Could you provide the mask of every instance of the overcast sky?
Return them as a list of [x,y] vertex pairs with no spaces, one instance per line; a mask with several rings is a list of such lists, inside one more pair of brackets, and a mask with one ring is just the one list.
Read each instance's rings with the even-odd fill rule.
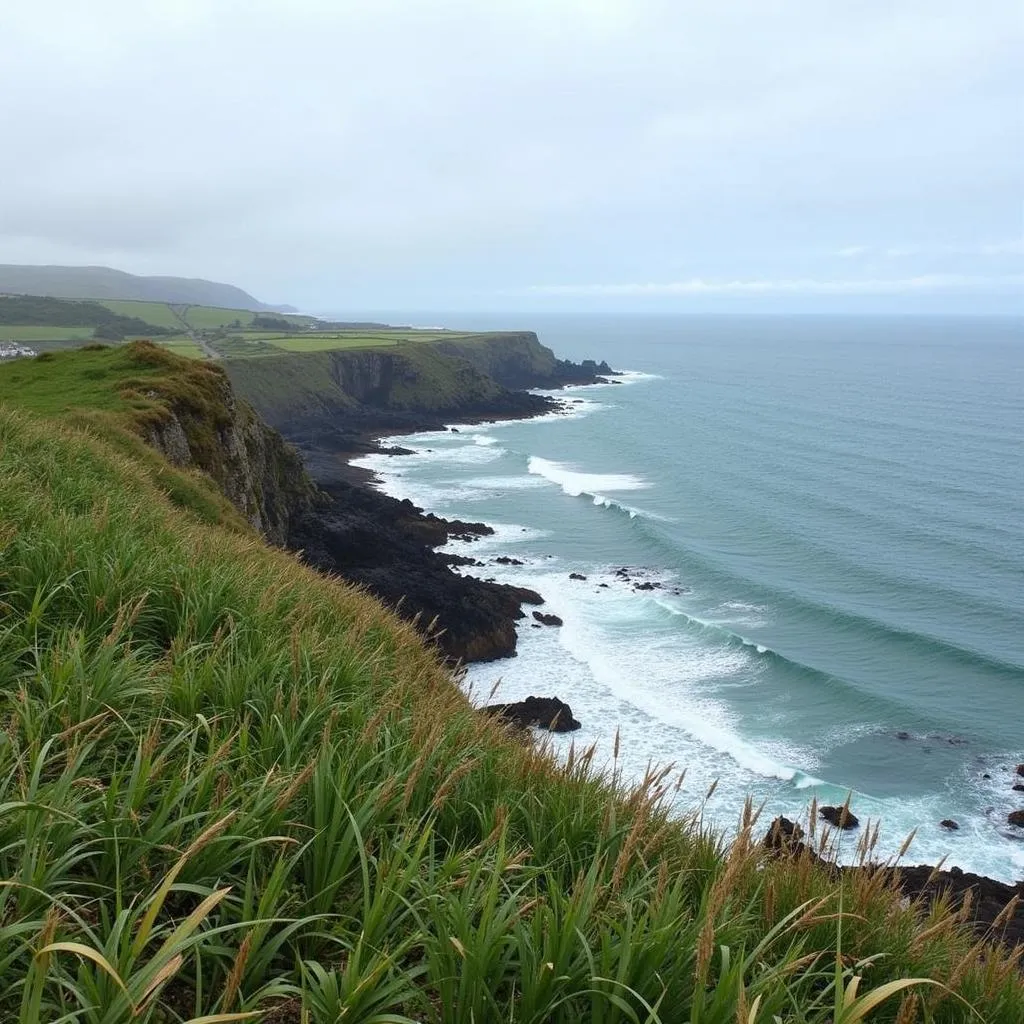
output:
[[202,276],[238,284],[263,299],[321,311],[355,309],[573,310],[940,309],[1020,309],[1024,292],[1024,71],[1024,3],[1014,0],[243,0],[1,0],[0,25],[0,262],[106,264],[134,272]]

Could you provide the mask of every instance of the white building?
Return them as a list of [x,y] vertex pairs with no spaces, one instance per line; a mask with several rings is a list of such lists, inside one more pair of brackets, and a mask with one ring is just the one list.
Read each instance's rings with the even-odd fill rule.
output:
[[16,343],[6,343],[0,342],[0,360],[5,360],[23,357],[35,357],[38,353],[34,350]]

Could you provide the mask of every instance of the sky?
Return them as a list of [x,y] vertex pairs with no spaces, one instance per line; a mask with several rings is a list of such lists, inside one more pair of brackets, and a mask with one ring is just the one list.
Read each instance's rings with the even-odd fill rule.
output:
[[0,15],[0,263],[108,264],[135,273],[206,277],[239,285],[262,299],[312,310],[831,311],[1024,311],[1024,8],[1017,0],[491,0],[5,0]]

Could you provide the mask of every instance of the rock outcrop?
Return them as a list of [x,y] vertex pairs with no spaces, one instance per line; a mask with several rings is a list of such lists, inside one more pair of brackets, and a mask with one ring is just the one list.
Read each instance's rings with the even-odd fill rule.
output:
[[444,656],[452,661],[485,661],[514,655],[516,643],[515,622],[523,617],[522,604],[542,604],[542,596],[529,589],[490,583],[451,572],[451,558],[432,549],[445,543],[450,535],[485,534],[492,530],[483,524],[452,522],[424,514],[409,501],[400,501],[368,487],[337,479],[322,482],[320,499],[302,511],[292,524],[288,542],[311,565],[362,585],[433,639]]
[[[956,868],[941,870],[927,865],[890,867],[874,864],[842,866],[824,858],[803,842],[804,834],[800,826],[780,816],[771,823],[763,841],[764,848],[775,856],[806,857],[837,877],[850,872],[885,872],[906,898],[920,899],[925,907],[942,898],[951,897],[955,905],[962,905],[969,892],[971,896],[969,920],[977,935],[1011,948],[1024,941],[1024,882],[1010,885]],[[1001,920],[1000,928],[994,931],[991,926],[997,919]]]
[[581,727],[581,723],[574,718],[570,706],[555,697],[540,697],[530,696],[520,702],[489,705],[481,709],[484,714],[496,717],[517,728],[525,728],[536,727],[559,733],[574,731]]
[[535,611],[531,615],[539,624],[558,627],[563,625],[563,620],[558,616],[554,614]]
[[859,819],[845,806],[826,806],[819,807],[819,815],[827,822],[835,827],[845,830],[851,830],[859,827]]

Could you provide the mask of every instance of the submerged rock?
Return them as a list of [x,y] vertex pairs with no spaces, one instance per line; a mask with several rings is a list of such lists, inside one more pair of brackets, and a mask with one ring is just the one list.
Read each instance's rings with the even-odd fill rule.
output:
[[1018,827],[1024,827],[1024,810],[1017,810],[1008,814],[1007,818],[1007,822],[1011,825]]
[[940,826],[948,830],[959,830],[960,826],[955,820],[949,819],[945,819],[940,822]]
[[574,580],[582,581],[586,581],[588,578],[584,575],[579,573],[574,572],[569,574],[569,579]]
[[575,719],[570,706],[556,697],[537,697],[532,695],[520,702],[489,705],[481,709],[484,714],[497,717],[518,728],[536,727],[559,733],[573,731],[581,728],[581,723]]

